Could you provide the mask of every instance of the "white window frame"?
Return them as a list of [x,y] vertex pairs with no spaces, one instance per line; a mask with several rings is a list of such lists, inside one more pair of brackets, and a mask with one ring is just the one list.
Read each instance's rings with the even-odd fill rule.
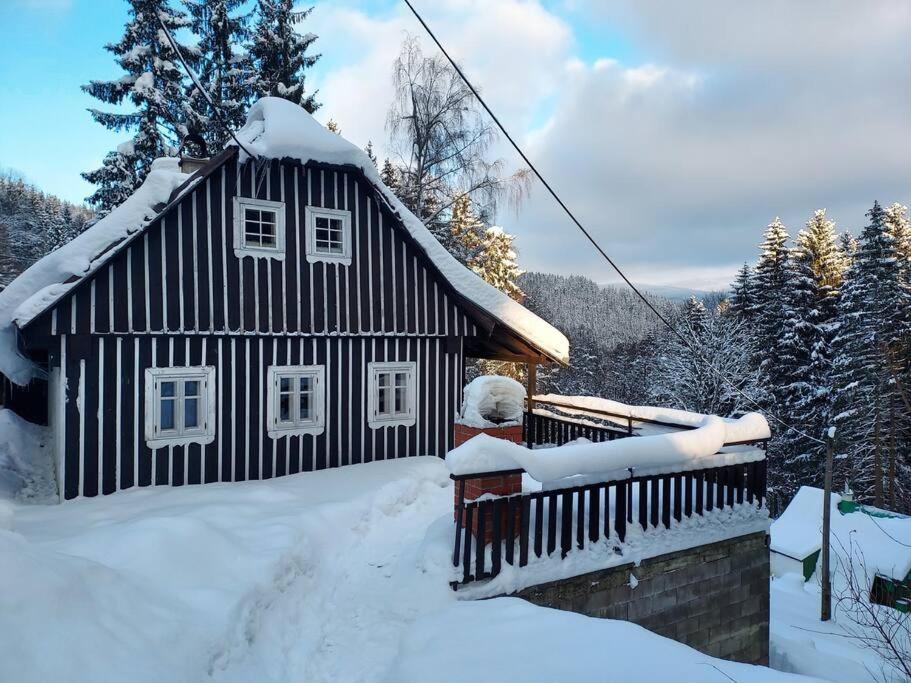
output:
[[[368,362],[368,424],[370,428],[377,429],[385,427],[412,426],[416,424],[416,398],[418,390],[418,383],[417,366],[415,362],[407,361],[393,361],[389,362]],[[388,413],[382,415],[378,413],[379,395],[378,378],[380,374],[392,373],[403,372],[407,373],[406,386],[406,407],[403,413]]]
[[[281,202],[242,197],[234,197],[234,247],[235,255],[239,258],[246,256],[284,260],[286,248],[285,229],[285,204]],[[245,212],[247,208],[260,211],[271,211],[275,213],[276,247],[265,247],[257,245],[247,245],[245,239]]]
[[[307,232],[306,239],[306,258],[309,263],[320,262],[336,263],[342,265],[350,265],[352,260],[352,245],[351,212],[346,210],[330,209],[308,206],[305,209],[305,223]],[[316,230],[315,221],[320,217],[342,220],[343,244],[343,250],[341,254],[332,254],[316,251]]]
[[[308,365],[306,366],[269,366],[267,377],[267,431],[270,437],[274,439],[289,435],[319,435],[325,431],[325,365]],[[313,401],[314,415],[310,420],[302,421],[298,418],[285,423],[279,420],[280,411],[279,406],[280,396],[279,383],[282,378],[291,378],[296,380],[302,377],[311,377],[314,381]],[[299,416],[299,387],[292,394],[291,416]]]
[[[194,443],[207,444],[212,442],[215,437],[216,375],[214,366],[191,366],[187,367],[171,367],[149,368],[145,370],[145,436],[147,445],[153,449],[162,447]],[[161,430],[160,423],[161,394],[160,389],[162,381],[172,381],[176,383],[175,398],[175,428],[171,430]],[[199,403],[197,414],[201,424],[195,428],[187,429],[183,427],[184,415],[184,385],[185,381],[196,381],[201,383],[198,397]]]

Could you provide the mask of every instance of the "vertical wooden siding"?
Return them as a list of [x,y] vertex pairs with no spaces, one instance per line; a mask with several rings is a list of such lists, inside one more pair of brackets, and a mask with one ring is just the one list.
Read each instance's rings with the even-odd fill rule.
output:
[[[446,340],[438,338],[311,337],[103,336],[96,337],[61,335],[59,352],[66,380],[64,496],[68,498],[106,494],[134,486],[174,485],[270,478],[287,474],[405,456],[445,454],[451,445],[453,417],[457,408],[462,359],[460,352],[447,350]],[[216,434],[213,443],[148,449],[144,435],[145,411],[143,385],[146,367],[208,365],[216,367]],[[269,437],[266,430],[266,368],[273,364],[326,364],[325,429],[321,435]],[[417,424],[370,430],[366,420],[367,363],[376,360],[409,360],[418,362]]]
[[[148,229],[31,326],[45,334],[219,333],[278,334],[398,334],[461,336],[478,334],[472,319],[454,303],[451,286],[439,278],[394,217],[376,202],[372,189],[358,174],[330,167],[303,166],[274,160],[259,169],[253,160],[240,166],[231,158]],[[241,196],[285,202],[286,250],[285,260],[235,256],[233,244],[233,199],[239,186]],[[352,211],[353,254],[351,266],[306,261],[305,209],[307,205]]]

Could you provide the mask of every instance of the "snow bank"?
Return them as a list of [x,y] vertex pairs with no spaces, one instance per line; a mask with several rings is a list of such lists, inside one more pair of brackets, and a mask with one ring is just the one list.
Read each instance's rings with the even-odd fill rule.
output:
[[[524,409],[525,388],[514,379],[502,376],[480,376],[471,381],[464,389],[462,409],[458,421],[462,424],[472,427],[480,428],[515,425],[522,422]],[[491,414],[500,416],[501,423],[494,423],[487,419]]]
[[[545,403],[556,403],[583,411],[596,411],[607,412],[627,417],[632,417],[634,424],[638,420],[651,420],[679,425],[696,427],[701,425],[707,416],[704,414],[669,408],[646,406],[633,406],[603,398],[584,396],[565,396],[554,394],[536,395],[533,400]],[[722,418],[725,428],[725,442],[730,443],[771,438],[771,433],[765,417],[758,413],[752,412],[737,418]]]
[[624,438],[598,443],[575,443],[547,449],[532,449],[484,434],[477,436],[446,454],[446,464],[453,475],[464,475],[500,470],[523,469],[538,482],[549,483],[576,476],[589,477],[588,481],[602,480],[607,481],[629,476],[628,468],[634,468],[636,476],[683,471],[758,460],[764,457],[763,452],[752,448],[730,448],[721,453],[727,432],[725,421],[715,416],[707,416],[696,429],[649,436]]
[[131,490],[99,498],[74,500],[64,506],[14,505],[13,530],[0,530],[0,585],[11,589],[0,591],[0,680],[21,683],[52,681],[231,681],[394,682],[465,680],[550,680],[603,681],[608,670],[624,681],[782,681],[795,679],[769,670],[715,659],[629,624],[549,610],[511,599],[464,602],[450,589],[453,487],[438,457],[399,459],[253,482]]
[[[904,578],[911,570],[911,518],[895,517],[875,517],[860,511],[841,515],[837,507],[841,497],[834,493],[831,497],[831,551],[839,563],[859,569],[857,555],[862,556],[868,575],[879,573],[896,578]],[[822,533],[823,490],[816,488],[803,486],[781,516],[771,526],[771,550],[800,560],[821,547]]]
[[[49,502],[58,500],[53,456],[49,428],[27,422],[8,409],[0,409],[0,505],[3,498]],[[4,528],[2,509],[0,511],[0,529]]]
[[[236,135],[244,147],[257,156],[268,158],[295,158],[306,164],[310,160],[339,165],[351,165],[361,170],[379,190],[388,206],[401,220],[408,231],[444,276],[458,292],[549,355],[563,362],[569,362],[569,345],[565,336],[549,324],[467,269],[448,253],[422,224],[382,182],[375,166],[361,149],[325,128],[300,107],[282,98],[266,97],[254,104],[249,113],[246,124]],[[246,153],[241,151],[241,160],[245,159]]]

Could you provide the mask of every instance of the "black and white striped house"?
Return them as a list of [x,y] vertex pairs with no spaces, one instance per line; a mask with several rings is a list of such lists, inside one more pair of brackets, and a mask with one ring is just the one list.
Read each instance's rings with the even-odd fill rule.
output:
[[453,419],[458,411],[466,356],[529,362],[567,361],[566,338],[454,261],[382,184],[364,154],[286,101],[268,98],[255,105],[240,136],[244,150],[234,145],[187,176],[178,171],[176,160],[160,160],[144,185],[123,205],[78,238],[36,264],[0,294],[0,371],[4,373],[6,406],[50,424],[54,435],[61,497],[94,496],[132,487],[249,480],[404,456],[445,453],[451,445]]

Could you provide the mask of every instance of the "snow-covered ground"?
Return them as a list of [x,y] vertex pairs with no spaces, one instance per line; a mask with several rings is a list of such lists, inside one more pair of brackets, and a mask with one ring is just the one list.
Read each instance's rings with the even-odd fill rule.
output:
[[747,681],[792,680],[789,676],[766,669],[716,660],[626,622],[599,620],[542,608],[511,598],[465,602],[449,589],[452,488],[444,462],[435,458],[411,458],[297,475],[264,482],[134,490],[60,505],[7,504],[0,536],[0,680],[18,682],[56,680],[79,681],[395,681],[500,680]]

